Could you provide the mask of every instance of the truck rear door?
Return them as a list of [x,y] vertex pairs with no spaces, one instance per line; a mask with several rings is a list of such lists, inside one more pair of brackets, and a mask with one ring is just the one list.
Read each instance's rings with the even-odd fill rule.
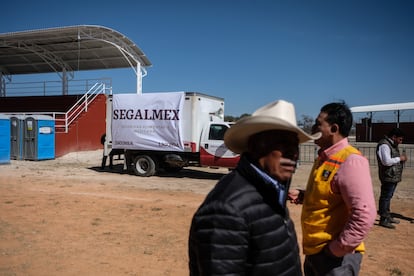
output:
[[230,125],[226,123],[216,122],[212,122],[205,127],[202,132],[200,147],[200,163],[202,166],[221,167],[234,168],[239,160],[240,156],[237,154],[229,150],[224,143],[224,134]]

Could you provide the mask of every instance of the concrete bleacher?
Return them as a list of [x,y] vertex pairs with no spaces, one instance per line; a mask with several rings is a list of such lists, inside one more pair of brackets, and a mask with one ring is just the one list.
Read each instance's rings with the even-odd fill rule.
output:
[[84,95],[63,95],[59,96],[40,96],[18,97],[4,97],[0,98],[0,113],[26,113],[35,112],[66,112]]
[[68,128],[68,131],[61,131],[64,126],[60,118],[64,113],[73,113],[69,112],[83,95],[40,96],[16,97],[0,97],[0,113],[16,114],[20,113],[27,114],[41,113],[47,115],[56,112],[55,117],[55,135],[56,139],[55,148],[55,156],[58,157],[73,151],[95,150],[102,147],[100,143],[100,137],[105,131],[106,101],[105,94],[100,94],[89,104],[87,112],[84,112],[73,121]]

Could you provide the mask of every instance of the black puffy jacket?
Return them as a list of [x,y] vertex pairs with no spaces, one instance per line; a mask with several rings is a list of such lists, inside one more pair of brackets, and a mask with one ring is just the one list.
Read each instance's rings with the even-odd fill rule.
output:
[[246,157],[243,155],[236,169],[222,178],[208,195],[193,217],[189,238],[189,261],[190,275],[302,275],[298,245],[293,223],[289,216],[286,206],[279,206],[277,199],[277,189],[270,183],[265,181],[251,166]]

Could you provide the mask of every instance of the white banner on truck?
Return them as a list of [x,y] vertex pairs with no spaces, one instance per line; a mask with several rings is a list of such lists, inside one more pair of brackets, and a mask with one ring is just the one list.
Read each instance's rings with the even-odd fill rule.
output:
[[185,96],[185,92],[172,92],[168,93],[127,94],[113,94],[112,129],[112,145],[114,149],[125,149],[175,151],[183,151],[184,147],[182,139],[181,128],[181,114]]

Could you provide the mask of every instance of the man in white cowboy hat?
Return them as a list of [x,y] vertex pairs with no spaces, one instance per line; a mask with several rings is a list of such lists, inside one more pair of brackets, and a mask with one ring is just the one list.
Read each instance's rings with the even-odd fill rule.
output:
[[234,124],[225,134],[224,141],[228,148],[234,152],[242,154],[237,168],[221,179],[209,194],[194,215],[190,229],[189,242],[189,263],[190,275],[302,275],[301,264],[296,234],[286,206],[287,194],[291,178],[295,170],[299,152],[298,144],[318,138],[319,134],[312,136],[306,133],[297,126],[294,105],[288,102],[281,100],[271,103],[255,111],[251,116],[243,118]]

